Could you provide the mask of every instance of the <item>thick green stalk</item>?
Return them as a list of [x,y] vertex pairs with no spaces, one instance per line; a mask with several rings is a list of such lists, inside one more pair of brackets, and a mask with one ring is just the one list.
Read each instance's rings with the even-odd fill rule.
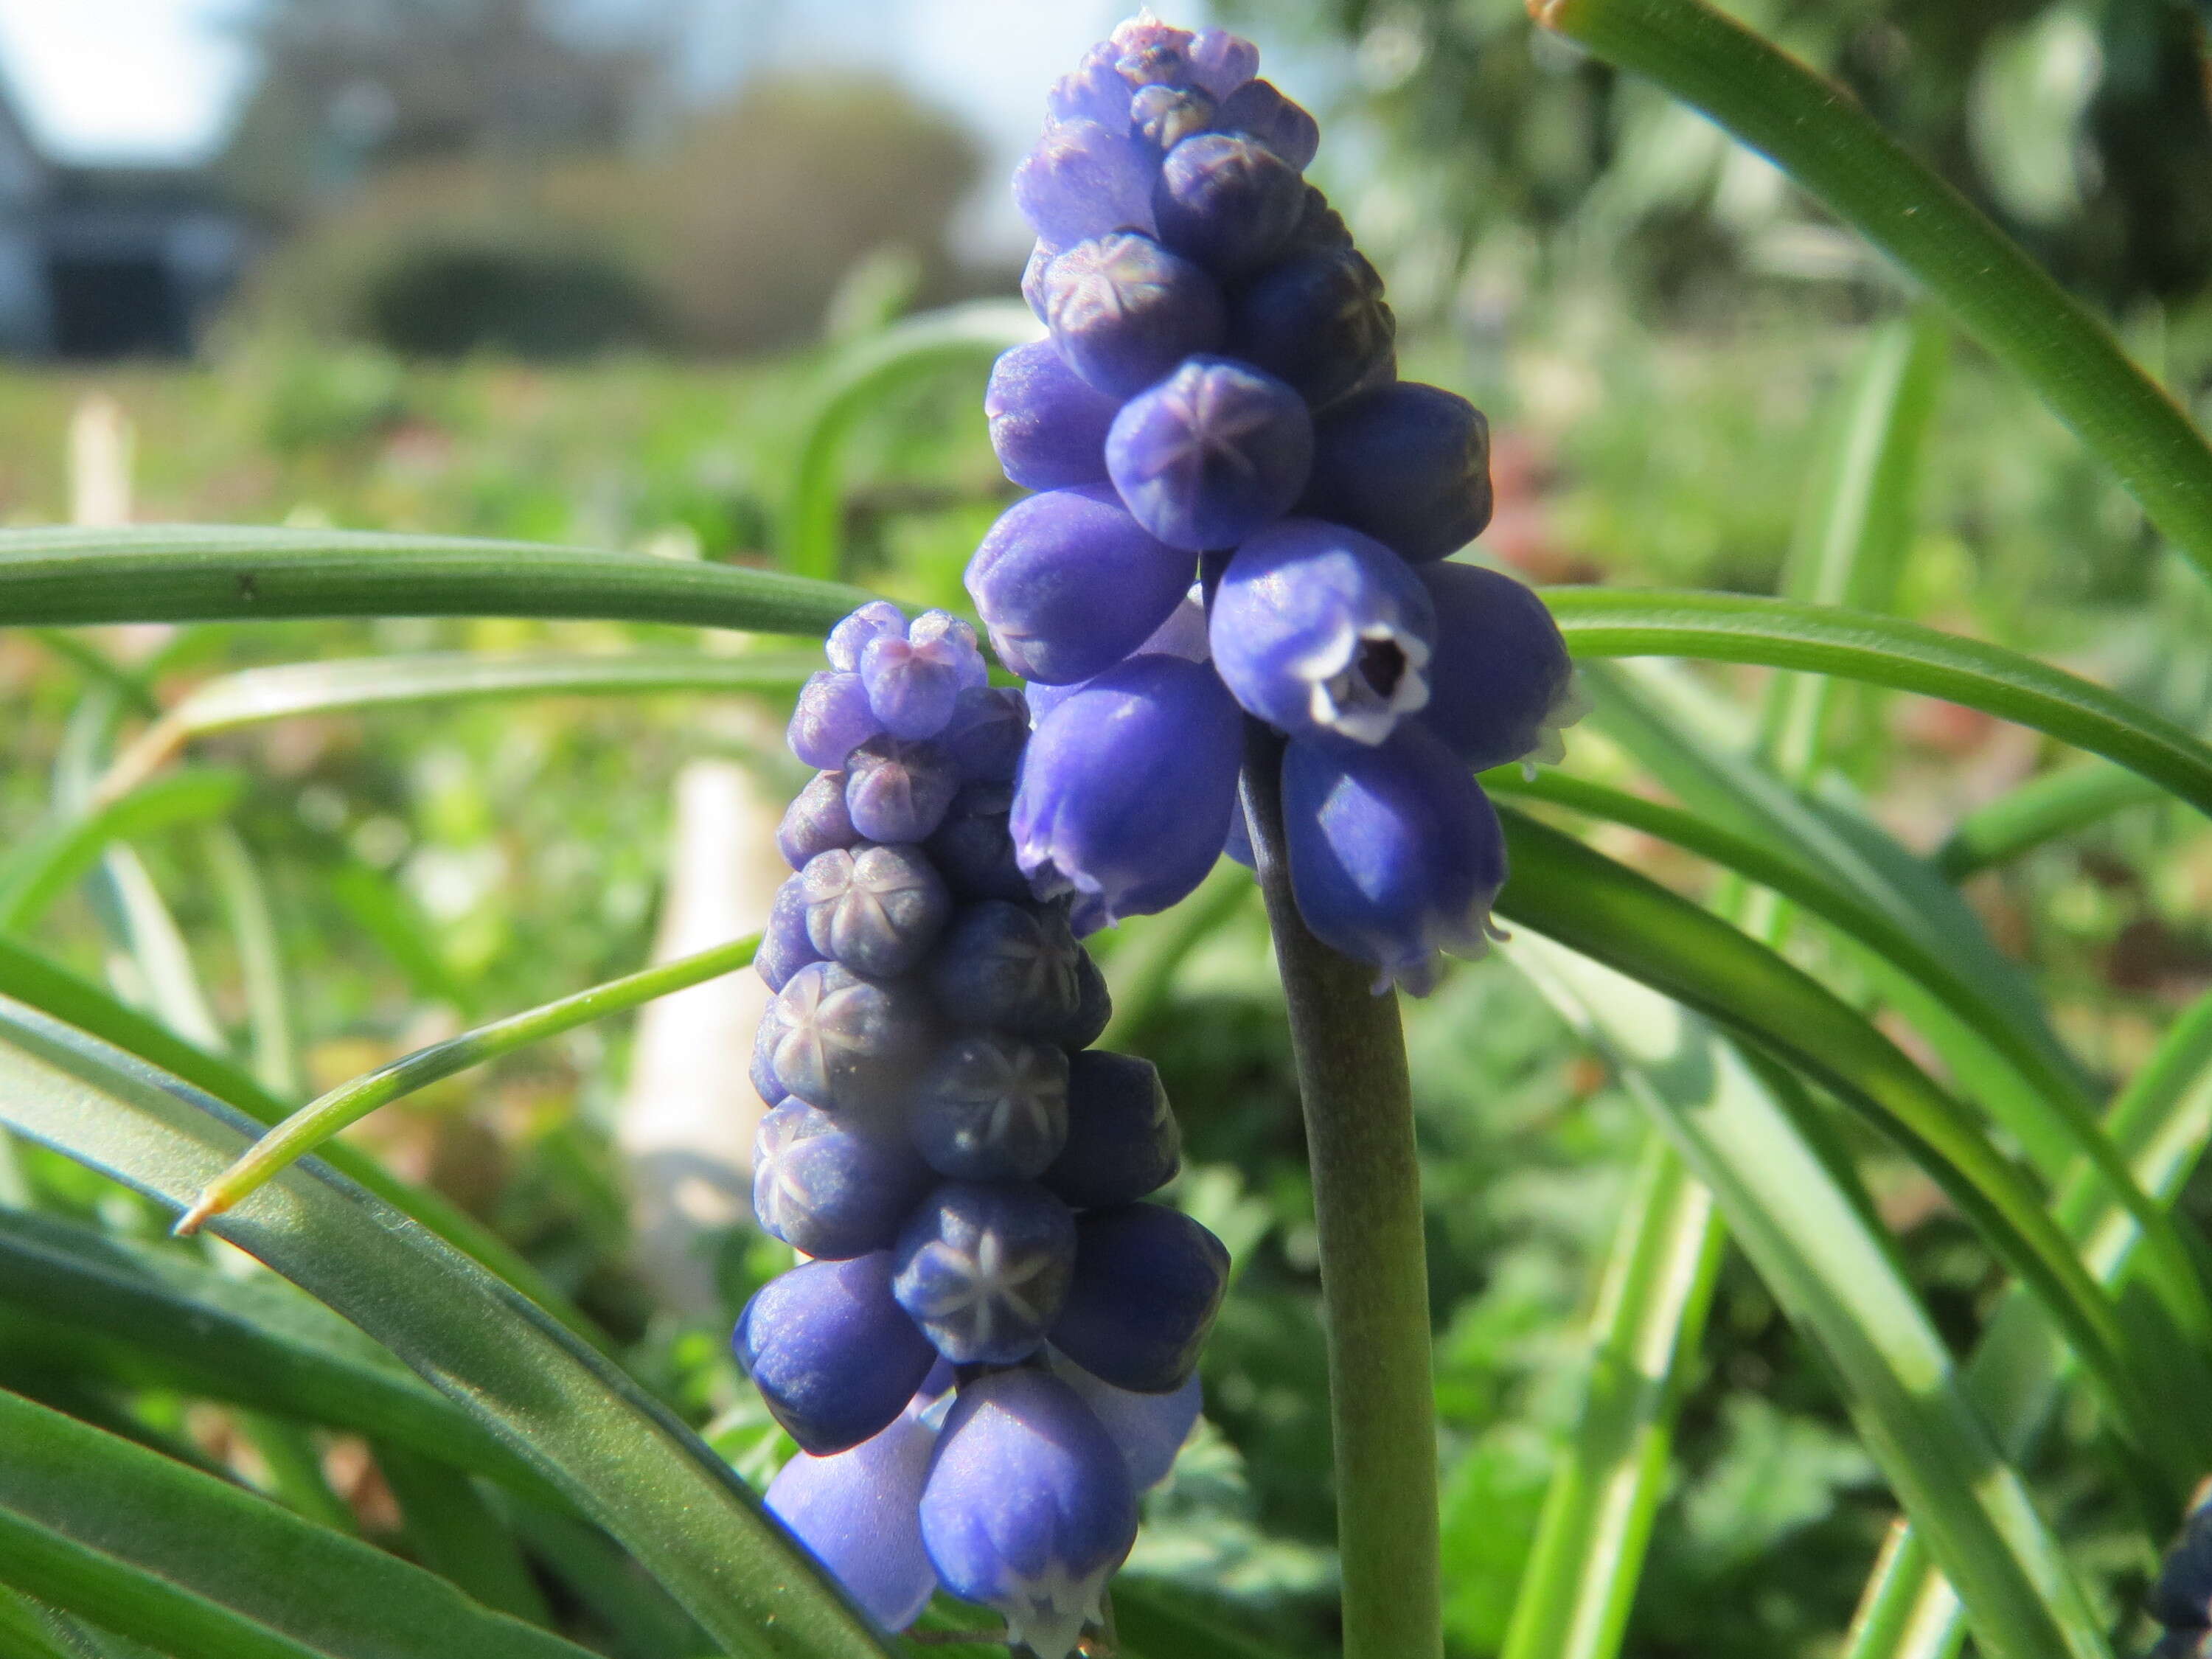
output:
[[1981,345],[2020,375],[2121,480],[2156,526],[2203,571],[2212,574],[2212,451],[2173,398],[2124,355],[2109,331],[1960,193],[1887,133],[1848,93],[1701,0],[1529,0],[1535,20],[1611,64],[1647,77],[1777,163],[1792,179],[1926,286]]
[[1280,806],[1281,740],[1256,724],[1249,727],[1243,795],[1285,994],[1306,1128],[1316,1213],[1330,1395],[1341,1571],[1345,1659],[1440,1659],[1442,1653],[1437,1477],[1425,1249],[1407,1066],[1395,998],[1371,994],[1372,971],[1329,950],[1306,928],[1291,892]]

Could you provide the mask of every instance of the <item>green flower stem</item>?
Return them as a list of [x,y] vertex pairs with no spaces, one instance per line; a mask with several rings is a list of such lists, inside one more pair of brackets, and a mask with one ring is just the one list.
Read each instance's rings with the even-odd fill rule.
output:
[[1334,953],[1306,929],[1290,890],[1280,805],[1282,740],[1256,724],[1249,725],[1243,795],[1284,989],[1306,1127],[1316,1215],[1331,1408],[1341,1571],[1344,1659],[1439,1659],[1442,1653],[1437,1479],[1425,1249],[1407,1065],[1395,998],[1370,994],[1372,970]]
[[757,934],[602,984],[480,1027],[412,1053],[341,1085],[295,1111],[259,1139],[202,1191],[173,1230],[179,1237],[191,1235],[343,1129],[370,1112],[455,1073],[584,1024],[736,970],[750,963],[760,939]]
[[1968,201],[1886,132],[1847,92],[1700,0],[1529,0],[1535,20],[1613,64],[1645,76],[1775,162],[1798,184],[1929,289],[1980,344],[2016,372],[2119,477],[2156,524],[2202,570],[2212,574],[2212,451],[2169,394],[2126,357],[2109,331]]

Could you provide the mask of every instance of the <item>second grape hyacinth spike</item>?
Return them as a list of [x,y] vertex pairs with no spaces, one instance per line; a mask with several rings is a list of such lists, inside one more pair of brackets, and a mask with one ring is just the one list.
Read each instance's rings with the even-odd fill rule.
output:
[[[1377,276],[1321,191],[1302,178],[1319,141],[1313,118],[1258,75],[1257,48],[1221,30],[1184,31],[1145,14],[1121,26],[1050,91],[1043,137],[1016,173],[1015,198],[1039,237],[1023,286],[1048,337],[1002,357],[986,401],[993,441],[1009,480],[1042,492],[1015,503],[985,536],[967,583],[1001,660],[1029,679],[1038,732],[1010,805],[1018,861],[1039,891],[1069,894],[1079,933],[1169,907],[1191,892],[1224,849],[1248,855],[1235,793],[1245,719],[1285,740],[1289,878],[1302,915],[1326,943],[1376,968],[1376,987],[1421,992],[1437,981],[1439,954],[1480,955],[1505,865],[1500,830],[1471,770],[1559,756],[1559,731],[1581,712],[1563,640],[1539,599],[1507,576],[1451,559],[1484,530],[1491,512],[1488,423],[1453,392],[1396,380],[1394,319]],[[1186,604],[1200,616],[1197,649],[1161,641]],[[801,735],[842,734],[841,690]],[[1402,775],[1439,766],[1460,775],[1433,781]]]
[[738,1355],[770,1410],[802,1448],[769,1487],[768,1506],[870,1614],[894,1631],[911,1623],[939,1588],[994,1607],[1037,1659],[1066,1659],[1133,1544],[1139,1493],[1163,1478],[1200,1410],[1195,1359],[1226,1281],[1227,1254],[1206,1229],[1147,1198],[1177,1173],[1179,1138],[1156,1071],[1145,1060],[1091,1048],[1111,1012],[1103,978],[1069,927],[1069,898],[1038,895],[1016,866],[1009,812],[1030,734],[1021,694],[990,687],[972,629],[942,611],[912,618],[878,600],[840,623],[791,722],[791,747],[822,770],[787,812],[777,842],[793,872],[779,896],[757,965],[775,993],[756,1045],[752,1079],[770,1106],[756,1142],[754,1198],[758,1224],[810,1259],[766,1285],[744,1309],[734,1334]]

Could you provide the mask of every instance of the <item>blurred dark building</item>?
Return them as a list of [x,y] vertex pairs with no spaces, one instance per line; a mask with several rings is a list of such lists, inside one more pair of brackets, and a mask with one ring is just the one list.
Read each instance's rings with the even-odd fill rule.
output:
[[73,166],[56,163],[40,154],[4,93],[0,89],[0,354],[20,357],[84,360],[189,355],[200,326],[237,280],[250,242],[250,229],[242,216],[227,206],[206,174],[191,168]]

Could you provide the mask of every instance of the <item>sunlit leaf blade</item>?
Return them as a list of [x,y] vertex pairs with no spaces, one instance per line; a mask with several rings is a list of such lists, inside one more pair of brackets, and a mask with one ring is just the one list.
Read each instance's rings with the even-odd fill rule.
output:
[[2082,678],[2009,649],[1871,613],[1769,598],[1707,592],[1570,587],[1544,590],[1571,649],[1579,656],[1675,656],[1756,664],[1830,674],[1944,699],[2027,726],[2121,764],[2208,813],[2212,813],[2212,749],[2166,718]]
[[403,1444],[520,1488],[544,1501],[562,1501],[526,1462],[354,1327],[272,1275],[241,1279],[177,1250],[134,1246],[52,1216],[0,1209],[0,1327],[51,1365],[82,1368],[129,1384],[159,1386],[267,1410]]
[[475,1604],[445,1580],[357,1540],[299,1520],[270,1502],[12,1395],[0,1394],[0,1581],[182,1659],[385,1659],[399,1652],[422,1659],[582,1659],[586,1650]]
[[256,723],[362,708],[538,696],[637,695],[675,691],[782,693],[793,690],[822,665],[818,653],[758,652],[732,655],[692,651],[658,650],[623,653],[543,653],[497,655],[467,653],[435,653],[295,663],[245,669],[203,684],[163,714],[124,750],[100,784],[100,795],[110,799],[135,787],[197,737]]
[[[176,1076],[261,1124],[275,1125],[290,1109],[231,1062],[195,1047],[89,984],[12,942],[0,938],[0,993],[114,1045]],[[513,1248],[437,1194],[398,1182],[361,1149],[340,1143],[324,1149],[323,1159],[341,1173],[520,1290],[589,1340],[605,1340],[559,1291]]]
[[21,932],[35,921],[52,902],[96,865],[108,843],[148,836],[185,823],[204,822],[227,813],[240,795],[245,779],[235,772],[210,769],[182,773],[114,799],[90,814],[72,817],[22,841],[0,861],[0,931]]
[[[2106,1121],[2112,1140],[2130,1160],[2142,1188],[2162,1205],[2173,1204],[2212,1140],[2212,996],[2206,996],[2167,1030],[2158,1048],[2110,1109]],[[2001,1305],[1965,1370],[1966,1382],[2009,1455],[2021,1460],[2034,1452],[2057,1408],[2068,1356],[2023,1298],[2015,1294]],[[1863,1600],[1846,1659],[1931,1659],[1956,1651],[1964,1636],[1956,1598],[1916,1535],[1907,1530],[1885,1558]],[[2139,1266],[2137,1230],[2084,1172],[2079,1172],[2061,1194],[2056,1209],[2062,1224],[2081,1243],[2090,1271],[2105,1283],[2124,1285]]]
[[[295,1164],[216,1224],[216,1229],[380,1340],[538,1471],[660,1581],[728,1653],[753,1659],[847,1659],[885,1652],[863,1617],[760,1510],[757,1498],[714,1454],[619,1370],[512,1290],[325,1166]],[[0,999],[0,1121],[179,1209],[252,1138],[254,1126],[191,1085],[13,1001]]]
[[1723,1244],[1711,1194],[1690,1172],[1670,1142],[1656,1135],[1647,1146],[1589,1320],[1593,1346],[1581,1416],[1550,1486],[1503,1650],[1504,1659],[1597,1659],[1619,1651],[1638,1586],[1654,1517],[1666,1486],[1684,1345],[1700,1331]]
[[592,618],[817,635],[869,597],[862,591],[767,569],[535,544],[377,532],[232,526],[151,526],[106,530],[56,527],[0,531],[0,625],[133,621],[454,615]]
[[2071,835],[2123,810],[2162,799],[2163,792],[2148,781],[2118,766],[2093,760],[2040,775],[1966,816],[1933,857],[1936,868],[1952,880],[1961,880],[1980,871],[2008,862],[2048,842]]
[[2118,1425],[2142,1453],[2136,1474],[2169,1486],[2169,1501],[2179,1504],[2185,1484],[2172,1471],[2197,1466],[2199,1433],[2154,1407],[2130,1363],[2130,1338],[2021,1173],[1982,1137],[1960,1108],[1868,1021],[1787,961],[1704,910],[1578,842],[1509,809],[1501,809],[1514,873],[1498,902],[1499,914],[1643,982],[1780,1056],[1870,1118],[1925,1170],[2041,1301],[2103,1387]]
[[1798,184],[1926,286],[1979,343],[2021,377],[2133,493],[2155,524],[2203,569],[2212,573],[2212,451],[2172,398],[2125,356],[2110,331],[1951,185],[1891,137],[1855,98],[1701,0],[1539,0],[1530,8],[1539,21],[1615,65],[1647,76],[1774,161]]
[[971,302],[905,319],[850,347],[830,368],[817,402],[805,421],[782,538],[781,556],[785,568],[802,576],[830,580],[840,575],[842,508],[842,453],[849,433],[868,410],[900,387],[959,367],[981,373],[1002,351],[1042,337],[1043,327],[1024,303],[993,301]]
[[1828,1358],[1865,1443],[1966,1596],[1979,1640],[2003,1659],[2110,1659],[2102,1629],[2019,1480],[1960,1389],[1944,1346],[1844,1172],[1827,1161],[1799,1116],[1809,1109],[1687,1013],[1641,985],[1550,940],[1521,936],[1504,947],[1566,1016],[1593,1036],[1716,1197],[1731,1231],[1795,1324]]
[[[1947,355],[1948,335],[1938,316],[1924,309],[1880,325],[1868,343],[1823,458],[1818,493],[1802,522],[1784,576],[1784,596],[1802,602],[1886,611],[1911,528],[1924,436],[1935,411]],[[1801,782],[1814,775],[1820,763],[1833,681],[1826,676],[1786,676],[1770,689],[1762,714],[1762,750],[1778,772]]]
[[2212,1348],[2212,1309],[2191,1253],[2169,1215],[2136,1185],[2132,1170],[2095,1120],[2094,1109],[2068,1073],[2051,1066],[2036,1046],[2022,1042],[1972,983],[1958,975],[1878,911],[1798,864],[1692,814],[1577,779],[1547,771],[1534,779],[1492,778],[1494,786],[1625,824],[1709,858],[1747,879],[1780,894],[1839,929],[1921,990],[1909,1013],[1924,1014],[1924,1000],[1933,1000],[1985,1049],[1994,1064],[2011,1069],[2014,1085],[1993,1096],[2007,1110],[2007,1122],[2027,1139],[2047,1134],[2094,1170],[2154,1244],[2156,1282],[2169,1314],[2199,1356]]
[[441,1080],[532,1044],[745,967],[751,963],[760,936],[750,935],[596,986],[417,1050],[325,1093],[285,1119],[204,1190],[175,1227],[179,1235],[188,1235],[267,1182],[274,1176],[370,1112]]

